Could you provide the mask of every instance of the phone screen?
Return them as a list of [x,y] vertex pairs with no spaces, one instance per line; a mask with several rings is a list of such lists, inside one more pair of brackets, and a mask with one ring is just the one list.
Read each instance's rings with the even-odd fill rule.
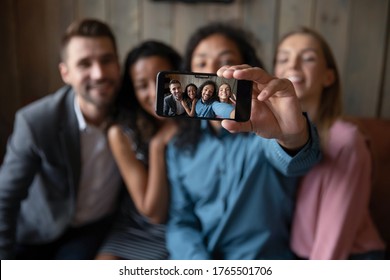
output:
[[237,121],[246,121],[250,119],[251,105],[252,81],[244,80],[228,79],[215,75],[217,74],[164,71],[157,74],[157,93],[156,112],[159,116],[168,117],[181,117],[207,119],[229,119]]

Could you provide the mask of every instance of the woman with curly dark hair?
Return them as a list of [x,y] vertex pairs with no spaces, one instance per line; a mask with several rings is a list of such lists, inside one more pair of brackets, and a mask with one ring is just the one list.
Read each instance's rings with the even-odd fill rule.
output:
[[171,259],[290,259],[295,257],[289,246],[289,229],[295,201],[295,194],[298,178],[317,162],[320,154],[319,150],[318,135],[302,113],[292,84],[287,79],[278,79],[265,72],[245,32],[230,25],[217,23],[203,27],[196,31],[189,41],[185,57],[185,68],[193,72],[216,73],[219,77],[253,80],[253,91],[250,121],[240,123],[230,120],[215,121],[187,119],[182,121],[182,126],[176,138],[169,143],[167,150],[167,163],[171,194],[169,216],[167,227],[167,245]]
[[[221,66],[228,65],[232,65],[245,63],[255,67],[259,67],[263,68],[263,63],[258,57],[251,41],[255,41],[253,36],[245,30],[222,22],[213,22],[198,29],[192,34],[187,43],[183,60],[183,67],[185,71],[201,72],[208,73],[215,73]],[[189,149],[193,149],[198,140],[200,129],[200,120],[180,121],[181,128],[178,133],[180,134],[177,140],[177,145]],[[221,48],[219,51],[214,49],[213,45],[200,49],[198,47],[206,38],[221,38],[221,44],[227,43],[225,48]],[[208,123],[212,124],[213,122]]]

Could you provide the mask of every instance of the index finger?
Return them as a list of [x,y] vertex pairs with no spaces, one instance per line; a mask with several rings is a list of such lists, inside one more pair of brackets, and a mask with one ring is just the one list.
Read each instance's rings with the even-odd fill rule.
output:
[[218,76],[222,76],[226,78],[231,78],[249,80],[253,81],[260,84],[266,84],[273,79],[275,79],[275,77],[269,74],[264,70],[262,68],[256,67],[252,67],[248,65],[243,64],[243,65],[228,66],[224,66],[220,68],[217,72]]

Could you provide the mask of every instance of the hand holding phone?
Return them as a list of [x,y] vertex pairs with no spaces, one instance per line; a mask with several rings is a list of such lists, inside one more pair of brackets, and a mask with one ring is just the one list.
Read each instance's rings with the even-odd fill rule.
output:
[[157,93],[156,112],[159,116],[168,117],[184,117],[206,119],[228,119],[241,122],[249,120],[251,109],[252,81],[231,79],[219,77],[215,74],[166,71],[162,71],[157,76]]

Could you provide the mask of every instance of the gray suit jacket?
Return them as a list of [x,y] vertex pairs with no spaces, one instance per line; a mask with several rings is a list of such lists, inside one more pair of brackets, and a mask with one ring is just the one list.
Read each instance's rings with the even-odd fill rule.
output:
[[75,210],[76,193],[80,175],[80,139],[77,119],[74,110],[74,92],[69,86],[65,86],[53,94],[45,97],[19,110],[16,114],[13,133],[8,140],[7,149],[3,164],[0,169],[0,259],[7,259],[12,257],[12,252],[15,242],[30,244],[47,242],[56,239],[69,226]]
[[170,94],[164,98],[164,115],[169,116],[175,116],[177,111],[176,102],[172,94]]

